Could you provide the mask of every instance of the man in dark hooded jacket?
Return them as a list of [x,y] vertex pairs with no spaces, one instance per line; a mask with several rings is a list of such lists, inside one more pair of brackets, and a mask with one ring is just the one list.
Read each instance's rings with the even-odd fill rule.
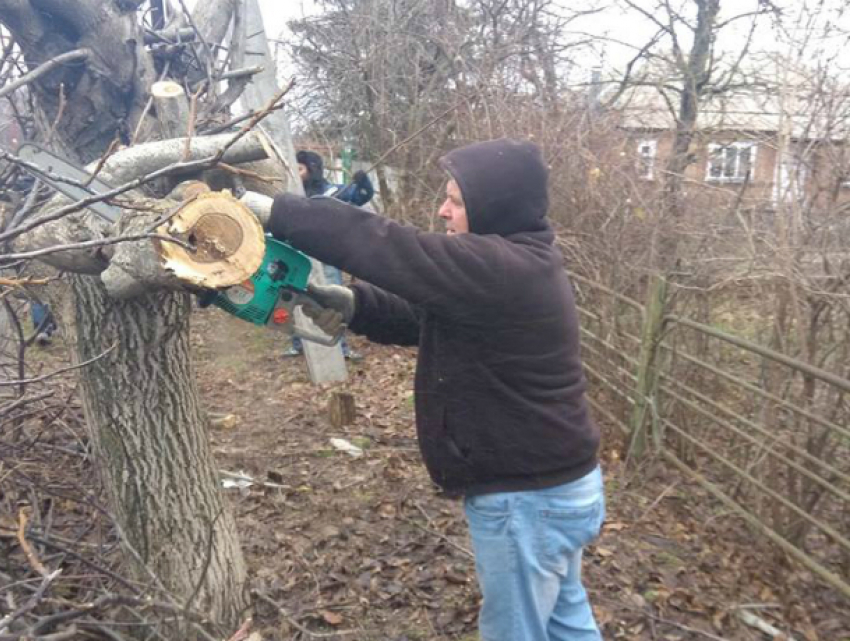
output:
[[290,195],[277,196],[267,225],[272,233],[318,259],[347,271],[360,281],[350,287],[321,287],[316,292],[326,309],[313,317],[321,328],[332,331],[342,323],[375,342],[419,346],[414,396],[419,444],[428,472],[445,493],[463,496],[483,598],[479,625],[484,641],[580,641],[601,639],[580,576],[582,548],[597,536],[605,514],[602,479],[597,460],[599,434],[588,413],[580,354],[578,321],[572,291],[546,215],[548,171],[539,149],[529,142],[500,139],[456,149],[440,161],[450,178],[440,212],[447,234],[427,233],[330,199],[306,199]]

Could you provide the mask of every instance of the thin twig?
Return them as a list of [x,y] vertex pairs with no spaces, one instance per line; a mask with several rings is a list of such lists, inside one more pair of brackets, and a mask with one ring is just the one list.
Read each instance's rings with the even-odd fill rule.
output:
[[65,183],[83,189],[87,189],[87,184],[81,181],[49,171],[37,164],[24,160],[16,155],[4,150],[0,147],[0,159],[13,163],[25,169],[42,175],[55,182]]
[[[139,608],[155,612],[161,612],[173,615],[183,615],[179,607],[167,602],[155,601],[146,597],[134,597],[123,595],[106,594],[91,602],[83,603],[76,603],[59,600],[74,609],[59,611],[39,619],[25,631],[20,634],[0,635],[0,641],[17,641],[22,638],[47,638],[41,632],[70,621],[117,606],[126,606]],[[212,637],[196,623],[200,621],[207,621],[206,617],[198,613],[192,613],[190,620],[195,626],[196,630],[205,638],[214,641]]]
[[217,167],[238,176],[243,176],[248,178],[252,178],[261,182],[270,183],[283,182],[282,178],[275,176],[265,176],[254,171],[241,168],[222,162],[220,162]]
[[204,63],[206,67],[207,75],[207,79],[211,87],[213,86],[212,77],[213,77],[212,66],[214,58],[212,54],[212,49],[204,35],[196,25],[192,16],[186,5],[184,0],[178,0],[185,16],[190,26],[197,35],[205,51],[205,58]]
[[470,558],[474,558],[473,552],[467,548],[455,542],[447,536],[435,530],[430,529],[421,525],[413,520],[402,517],[398,517],[403,521],[425,532],[437,537],[464,554]]
[[[19,379],[23,379],[25,374],[25,357],[27,346],[27,342],[24,338],[24,332],[17,314],[8,299],[5,296],[1,301],[6,312],[7,318],[11,325],[18,344],[17,357],[17,374]],[[23,397],[26,392],[26,383],[17,383],[19,396]]]
[[13,279],[0,277],[0,286],[6,287],[19,288],[35,285],[46,285],[50,283],[51,279],[47,278],[42,278],[26,277],[19,279]]
[[0,418],[6,416],[20,407],[43,400],[54,396],[54,391],[41,393],[35,396],[26,396],[19,398],[12,402],[0,408]]
[[653,502],[641,515],[638,519],[634,521],[634,525],[643,521],[648,515],[665,497],[679,485],[680,481],[676,480],[662,491],[658,497]]
[[264,601],[276,609],[278,613],[286,619],[288,623],[304,634],[311,638],[333,638],[338,636],[359,634],[363,635],[367,632],[363,630],[341,630],[328,633],[322,633],[311,631],[288,614],[284,607],[263,593],[255,590],[253,594],[258,598]]
[[[114,580],[135,594],[140,595],[141,591],[138,587],[120,575],[109,569],[99,565],[71,549],[66,548],[60,545],[51,539],[41,537],[31,534],[29,538],[37,543],[76,560],[82,564]],[[80,542],[72,542],[77,546]]]
[[43,575],[43,579],[37,590],[27,602],[17,610],[4,617],[0,622],[0,634],[9,628],[9,626],[22,616],[35,608],[41,601],[46,591],[54,580],[63,572],[61,568],[49,573]]
[[36,207],[39,193],[42,183],[36,179],[22,206],[16,211],[7,225],[2,231],[13,229],[33,211]]
[[[465,99],[460,101],[428,122],[404,139],[392,146],[373,163],[364,173],[370,173],[379,166],[393,153],[419,136],[432,126],[449,115],[468,101]],[[338,195],[348,187],[352,185],[354,181],[342,187],[336,191],[334,195]]]
[[120,139],[116,137],[110,144],[106,152],[102,155],[94,169],[91,173],[90,178],[83,184],[88,188],[98,175],[108,160],[115,152],[118,148],[120,144]]
[[231,637],[226,641],[243,641],[248,638],[248,634],[250,630],[253,623],[253,619],[249,617]]
[[66,372],[80,369],[89,365],[104,357],[110,353],[118,346],[116,342],[104,352],[84,362],[75,365],[64,367],[44,375],[28,379],[13,381],[0,381],[0,387],[14,386],[22,384],[29,384],[38,383],[49,379]]
[[186,137],[183,158],[184,161],[188,159],[190,155],[192,140],[195,134],[197,114],[198,99],[203,90],[206,85],[203,82],[200,87],[190,95],[190,108],[187,126]]
[[[223,124],[217,126],[211,129],[204,130],[202,133],[205,135],[213,135],[223,133],[235,126],[254,117],[260,110],[253,110],[234,118]],[[277,104],[269,113],[283,109],[283,104]]]
[[17,533],[17,538],[20,545],[30,566],[43,577],[49,576],[50,574],[40,561],[27,540],[26,539],[26,528],[28,520],[27,511],[32,508],[22,507],[19,511],[19,523]]
[[[154,101],[154,97],[151,93],[139,117],[139,119],[130,142],[130,146],[135,145],[141,132],[142,127],[144,123],[148,113],[153,105]],[[162,81],[166,77],[170,70],[171,60],[167,60],[161,73],[157,81]]]
[[208,543],[204,560],[204,565],[192,593],[186,601],[184,610],[188,613],[194,600],[200,592],[206,579],[212,560],[214,544],[216,539],[216,524],[224,512],[223,506],[211,521],[209,527],[209,536]]
[[65,84],[61,83],[59,87],[59,103],[56,115],[51,125],[45,140],[45,145],[50,145],[52,142],[59,124],[63,118],[65,110],[67,106],[67,99],[65,89]]
[[460,101],[428,122],[404,139],[390,148],[376,161],[370,166],[366,173],[369,173],[384,162],[387,158],[399,148],[405,145],[413,140],[435,124],[449,115],[468,101],[465,99]]
[[727,639],[704,631],[699,629],[690,627],[671,620],[654,615],[643,608],[629,605],[621,601],[616,601],[602,597],[596,597],[601,601],[606,602],[612,606],[625,608],[642,614],[647,617],[663,624],[672,626],[678,629],[691,634],[695,634],[715,641],[730,641]]
[[91,49],[85,48],[81,48],[64,53],[43,63],[31,71],[25,74],[18,79],[0,88],[0,98],[2,98],[18,89],[34,81],[43,75],[49,72],[58,66],[74,61],[88,59],[92,54]]
[[212,163],[214,166],[220,162],[227,150],[248,133],[273,111],[275,106],[288,94],[295,85],[295,79],[293,78],[286,87],[282,89],[274,96],[269,101],[260,111],[256,112],[252,118],[223,146],[213,158]]
[[66,251],[73,251],[97,248],[129,242],[154,239],[175,244],[192,253],[196,252],[196,248],[182,240],[166,235],[151,233],[142,233],[112,238],[108,238],[56,246],[25,252],[7,254],[2,257],[3,261],[10,260],[25,260]]
[[162,236],[155,234],[156,230],[173,218],[189,205],[197,200],[201,193],[196,194],[183,200],[169,211],[164,214],[154,222],[148,226],[146,233],[158,239],[164,239],[179,245],[191,253],[195,253],[198,249],[191,245],[171,236]]

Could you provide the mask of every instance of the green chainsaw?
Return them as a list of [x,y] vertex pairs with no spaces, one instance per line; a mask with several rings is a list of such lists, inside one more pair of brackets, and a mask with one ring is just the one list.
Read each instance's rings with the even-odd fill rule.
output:
[[[265,234],[265,252],[261,266],[246,282],[219,290],[205,290],[198,296],[201,307],[214,305],[239,318],[257,325],[261,325],[326,346],[336,345],[344,333],[344,326],[335,337],[295,325],[295,309],[300,306],[321,309],[321,305],[311,296],[309,283],[312,267],[311,258],[289,245]],[[22,167],[32,175],[74,201],[110,192],[112,187],[73,164],[36,144],[27,142],[18,147],[17,156],[26,163]],[[121,216],[119,208],[102,200],[88,206],[88,209],[111,224],[116,223]]]

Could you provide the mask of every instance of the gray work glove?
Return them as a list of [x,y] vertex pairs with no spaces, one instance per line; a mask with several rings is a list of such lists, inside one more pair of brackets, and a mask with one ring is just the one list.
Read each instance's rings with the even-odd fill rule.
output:
[[318,285],[310,285],[308,292],[321,307],[309,306],[304,306],[304,314],[310,318],[323,332],[330,336],[336,336],[344,327],[349,325],[355,314],[355,299],[353,291],[347,287],[335,285],[322,286]]
[[268,227],[273,203],[273,198],[254,192],[247,191],[239,200],[248,207],[257,218],[265,230]]

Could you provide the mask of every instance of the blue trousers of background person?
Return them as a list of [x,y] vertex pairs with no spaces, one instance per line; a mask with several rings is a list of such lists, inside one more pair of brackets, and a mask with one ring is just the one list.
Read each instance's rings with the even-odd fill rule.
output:
[[[323,271],[327,285],[343,285],[342,274],[338,268],[328,265],[323,264]],[[297,337],[293,337],[292,342],[292,350],[298,353],[303,353],[303,343],[301,339]],[[340,342],[344,356],[349,358],[350,354],[350,349],[344,336]]]
[[43,337],[48,340],[56,330],[56,325],[48,305],[35,301],[30,300],[30,314],[34,330],[38,332],[39,337]]
[[598,536],[604,519],[605,505],[601,470],[598,466],[592,473],[566,484],[541,490],[485,494],[466,497],[464,505],[474,549],[477,574],[483,597],[479,626],[482,641],[602,641],[581,577],[582,548]]

